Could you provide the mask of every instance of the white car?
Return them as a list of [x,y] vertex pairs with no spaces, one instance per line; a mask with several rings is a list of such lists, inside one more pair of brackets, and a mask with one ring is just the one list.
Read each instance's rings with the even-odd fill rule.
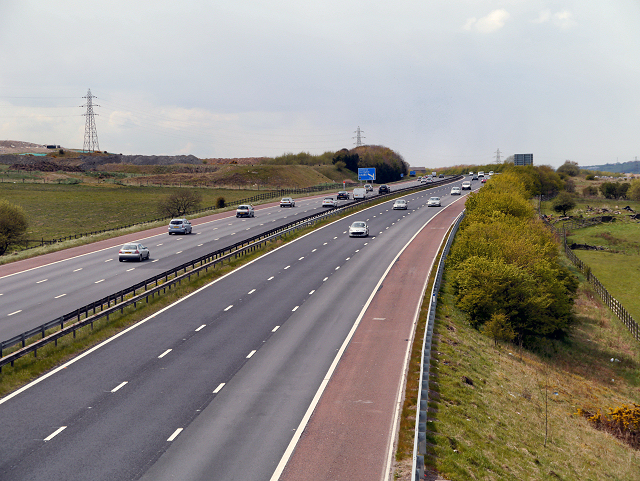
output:
[[333,208],[337,207],[338,204],[336,200],[332,197],[326,197],[322,202],[322,206],[323,208],[327,207],[329,208]]
[[295,202],[292,198],[288,197],[284,197],[286,198],[282,198],[280,202],[280,207],[295,207]]
[[369,230],[367,224],[363,221],[356,221],[351,224],[348,232],[350,237],[367,237],[369,234]]
[[453,187],[452,188],[450,194],[453,195],[461,195],[461,187],[455,186]]
[[254,217],[254,209],[252,205],[248,204],[243,204],[245,205],[239,205],[237,208],[236,212],[236,216],[237,218],[242,217]]
[[462,184],[462,190],[471,190],[471,182],[469,181],[464,181]]
[[440,197],[431,197],[428,201],[427,206],[431,207],[432,206],[441,206],[441,202]]
[[408,204],[406,200],[402,199],[399,199],[395,201],[393,205],[393,210],[407,210],[407,208]]
[[365,184],[364,187],[367,192],[373,192],[373,186],[370,184]]

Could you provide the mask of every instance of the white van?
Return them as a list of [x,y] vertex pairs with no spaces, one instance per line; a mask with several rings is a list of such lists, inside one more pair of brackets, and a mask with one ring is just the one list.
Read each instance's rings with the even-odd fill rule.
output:
[[354,188],[353,192],[353,196],[354,200],[358,200],[365,199],[366,197],[366,189],[364,188]]

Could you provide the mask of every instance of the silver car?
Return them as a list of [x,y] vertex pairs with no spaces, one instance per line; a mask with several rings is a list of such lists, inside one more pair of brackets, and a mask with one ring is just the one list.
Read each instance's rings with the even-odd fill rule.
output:
[[288,197],[285,197],[281,199],[280,203],[280,207],[295,207],[295,202],[292,198]]
[[149,249],[141,244],[131,243],[129,244],[124,244],[119,251],[119,261],[122,262],[125,260],[134,260],[141,261],[147,259],[149,259],[150,255]]
[[393,210],[407,210],[407,208],[408,204],[406,200],[402,199],[399,199],[395,201],[393,205]]
[[348,232],[350,237],[367,237],[369,234],[369,230],[366,222],[362,221],[355,221],[350,225]]
[[168,231],[169,235],[174,234],[191,234],[192,230],[192,226],[188,219],[181,218],[179,219],[172,219],[169,224]]
[[455,186],[451,188],[450,196],[451,195],[461,195],[461,189],[459,186]]
[[440,197],[431,197],[428,201],[427,206],[431,207],[432,206],[441,206],[441,201]]

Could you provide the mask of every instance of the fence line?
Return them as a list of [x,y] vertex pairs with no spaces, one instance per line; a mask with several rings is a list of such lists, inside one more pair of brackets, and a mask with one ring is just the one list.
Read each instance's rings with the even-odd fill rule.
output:
[[562,232],[553,225],[544,216],[540,216],[549,228],[559,236],[562,237],[565,254],[572,262],[583,274],[603,301],[625,325],[636,340],[640,341],[640,327],[630,314],[615,297],[614,298],[592,272],[590,267],[575,255],[567,243],[566,237],[567,225],[573,229],[597,224],[601,221],[594,222],[586,221],[581,222],[573,221],[563,223]]
[[[324,184],[321,185],[303,188],[291,188],[267,191],[250,197],[225,203],[224,207],[229,207],[241,204],[249,204],[256,202],[290,195],[311,193],[342,188],[344,184]],[[138,223],[128,224],[114,228],[75,234],[51,240],[40,239],[22,240],[18,245],[25,244],[25,250],[79,238],[125,229],[143,224],[148,224],[170,219],[173,216],[165,216]],[[195,210],[188,212],[188,216],[209,211],[216,210],[217,206],[213,206]],[[29,244],[35,244],[30,247]]]

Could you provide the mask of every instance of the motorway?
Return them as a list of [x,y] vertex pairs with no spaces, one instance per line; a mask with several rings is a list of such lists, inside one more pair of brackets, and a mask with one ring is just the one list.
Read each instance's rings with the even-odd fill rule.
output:
[[[407,195],[409,211],[392,211],[390,201],[332,223],[279,248],[195,292],[0,401],[0,443],[0,480],[172,479],[197,480],[269,479],[276,467],[336,355],[396,254],[427,221],[453,201],[464,202],[464,197],[449,196],[450,185]],[[349,239],[345,232],[352,220],[368,220],[372,236],[362,239]],[[200,233],[226,223],[229,236],[254,225],[232,218],[197,229]],[[202,235],[169,237],[174,243],[166,256],[195,238],[194,253]],[[430,195],[441,195],[443,208],[424,207]],[[262,224],[269,213],[264,209],[252,220]],[[154,267],[152,262],[141,264],[141,270]],[[129,268],[129,264],[115,263],[114,267]]]
[[[68,258],[32,269],[6,274],[15,267],[9,264],[0,267],[0,340],[5,340],[70,312],[95,300],[100,299],[193,259],[316,212],[322,211],[322,196],[297,200],[295,208],[281,208],[277,205],[257,207],[254,218],[235,218],[235,211],[215,220],[193,220],[194,232],[189,235],[168,235],[166,228],[129,235],[125,239],[112,240],[109,247],[93,250],[85,254]],[[151,260],[142,262],[118,262],[118,249],[126,242],[140,242],[150,248]],[[339,205],[345,205],[347,201],[339,201]]]

